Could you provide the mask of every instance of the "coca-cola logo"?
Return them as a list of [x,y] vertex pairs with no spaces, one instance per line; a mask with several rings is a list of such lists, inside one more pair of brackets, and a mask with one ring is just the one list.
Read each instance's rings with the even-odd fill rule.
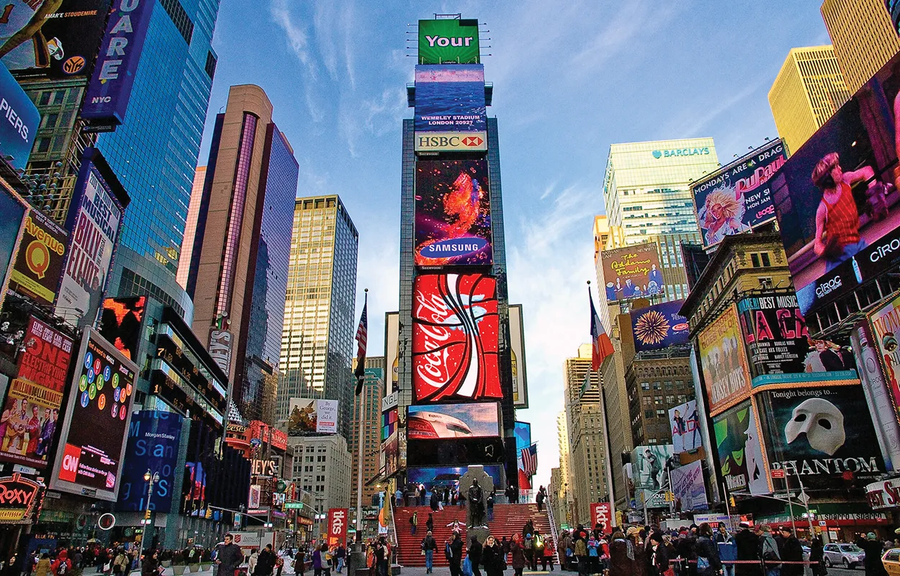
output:
[[413,348],[414,384],[417,401],[435,401],[454,397],[472,399],[502,397],[497,360],[498,346],[498,321],[495,278],[480,274],[432,274],[417,277],[414,290],[415,302],[413,314]]

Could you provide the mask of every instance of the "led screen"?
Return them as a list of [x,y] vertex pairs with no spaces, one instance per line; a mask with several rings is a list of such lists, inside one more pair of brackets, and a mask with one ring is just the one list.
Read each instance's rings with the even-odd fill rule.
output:
[[500,436],[498,404],[494,403],[469,403],[465,404],[454,404],[415,406],[410,406],[408,410],[407,425],[409,440],[427,440],[462,439]]
[[413,301],[412,376],[416,402],[421,403],[448,400],[476,400],[486,398],[502,398],[498,366],[498,316],[495,278],[480,274],[427,274],[415,278]]
[[771,182],[778,221],[801,311],[807,316],[889,270],[895,269],[900,260],[900,199],[897,177],[896,111],[900,109],[900,53],[890,61],[794,153]]
[[688,342],[689,334],[689,326],[686,318],[679,314],[683,300],[678,300],[631,311],[630,315],[635,348],[636,352],[666,348],[673,345],[684,344]]
[[607,301],[611,303],[616,301],[640,297],[662,295],[666,290],[660,266],[657,244],[653,243],[648,243],[628,247],[601,251],[601,258],[606,297]]
[[478,22],[472,19],[447,18],[449,19],[420,20],[418,24],[418,64],[478,64],[480,60]]
[[415,263],[420,266],[470,265],[492,265],[492,240],[489,174],[487,162],[483,160],[454,160],[450,161],[420,161],[416,163],[415,240]]

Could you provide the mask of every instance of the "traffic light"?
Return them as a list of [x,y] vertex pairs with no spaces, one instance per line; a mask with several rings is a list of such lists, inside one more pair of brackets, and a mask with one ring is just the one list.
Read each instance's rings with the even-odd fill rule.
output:
[[665,494],[665,501],[668,502],[675,502],[675,496],[673,492],[669,491],[668,490]]
[[151,515],[152,513],[150,509],[147,509],[145,512],[144,518],[147,522],[148,521],[151,519]]
[[729,496],[729,500],[731,508],[732,507],[736,507],[736,501],[734,497],[733,496]]

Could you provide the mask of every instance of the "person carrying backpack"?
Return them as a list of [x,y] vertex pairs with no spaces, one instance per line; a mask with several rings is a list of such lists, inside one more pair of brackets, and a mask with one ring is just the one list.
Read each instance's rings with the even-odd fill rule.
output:
[[51,565],[52,572],[54,576],[68,576],[72,571],[73,566],[71,561],[68,557],[67,550],[64,549],[60,551],[56,561]]
[[766,576],[779,576],[780,574],[781,559],[778,546],[770,531],[769,526],[762,526],[760,536],[760,555],[764,563]]

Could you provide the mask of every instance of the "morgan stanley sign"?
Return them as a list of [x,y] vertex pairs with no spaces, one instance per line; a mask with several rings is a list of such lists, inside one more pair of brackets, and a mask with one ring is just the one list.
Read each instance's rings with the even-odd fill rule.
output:
[[115,0],[114,7],[110,14],[106,31],[98,58],[83,106],[82,117],[90,121],[95,127],[94,131],[112,131],[124,121],[133,84],[154,4],[154,0]]

